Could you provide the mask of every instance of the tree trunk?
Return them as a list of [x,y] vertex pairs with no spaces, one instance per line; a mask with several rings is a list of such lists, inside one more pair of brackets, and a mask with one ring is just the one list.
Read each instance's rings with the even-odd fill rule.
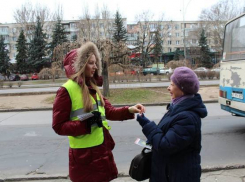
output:
[[106,61],[102,61],[103,67],[102,71],[103,81],[103,96],[107,97],[110,96],[109,87],[108,71],[108,63]]

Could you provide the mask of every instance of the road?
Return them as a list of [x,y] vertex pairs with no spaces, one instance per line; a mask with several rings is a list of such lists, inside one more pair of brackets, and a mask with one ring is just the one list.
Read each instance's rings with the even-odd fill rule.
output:
[[[0,144],[1,148],[0,153],[0,179],[18,175],[22,175],[26,176],[31,175],[68,175],[68,141],[67,137],[55,134],[51,127],[52,115],[52,111],[32,111],[30,112],[12,112],[0,113]],[[210,116],[202,120],[202,168],[218,166],[223,166],[237,164],[245,164],[245,147],[244,143],[245,135],[245,123],[244,118],[233,117],[228,113],[220,109],[218,104],[206,104]],[[122,122],[118,121],[109,123],[112,127],[111,133],[116,143],[116,146],[113,152],[120,173],[128,174],[128,168],[131,160],[135,155],[141,151],[141,147],[134,144],[136,138],[146,139],[141,132],[141,128],[135,120],[129,120]],[[147,117],[157,122],[166,111],[163,106],[156,106],[152,107],[148,106],[146,114]]]
[[[0,89],[0,95],[2,94],[15,93],[15,94],[19,93],[23,93],[42,92],[56,92],[58,89],[60,85],[61,84],[42,84],[38,85],[25,85],[29,87],[27,88],[24,86],[19,87],[21,88],[13,88],[9,89],[9,88]],[[170,82],[157,82],[153,83],[137,83],[119,84],[110,84],[110,88],[113,89],[128,88],[132,88],[151,87],[165,87],[169,86]],[[203,81],[200,81],[200,85],[206,86],[207,85],[217,85],[219,84],[219,80],[207,80]],[[38,88],[33,88],[36,86]]]

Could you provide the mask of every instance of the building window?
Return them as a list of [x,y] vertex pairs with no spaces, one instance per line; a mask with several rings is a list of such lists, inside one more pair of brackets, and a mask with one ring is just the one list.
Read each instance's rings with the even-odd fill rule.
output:
[[157,27],[157,24],[150,24],[150,28],[153,29]]
[[178,30],[179,29],[179,25],[175,25],[175,30]]
[[180,43],[180,41],[178,39],[176,42],[176,45],[179,45]]
[[72,23],[70,24],[71,28],[77,28],[77,24],[76,23]]
[[2,32],[8,32],[8,27],[1,27],[0,30]]
[[10,50],[11,45],[7,44],[6,45],[6,49],[9,50]]
[[2,36],[4,39],[4,41],[9,41],[9,35],[2,35]]
[[168,45],[171,45],[171,40],[168,40]]
[[100,28],[104,28],[104,23],[100,23]]
[[196,42],[196,39],[192,39],[192,44],[196,44],[197,40]]
[[192,28],[192,29],[197,27],[197,25],[196,24],[192,24],[191,23],[190,28]]
[[192,58],[191,62],[192,60],[192,65],[195,65],[196,63],[194,58]]
[[176,33],[176,37],[179,37],[179,33]]
[[172,48],[168,48],[168,52],[172,52]]
[[16,33],[17,31],[16,27],[15,29],[14,27],[12,30],[13,33]]

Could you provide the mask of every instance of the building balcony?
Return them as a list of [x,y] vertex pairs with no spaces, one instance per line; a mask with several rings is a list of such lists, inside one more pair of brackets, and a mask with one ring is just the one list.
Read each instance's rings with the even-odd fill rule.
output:
[[0,31],[0,35],[9,35],[9,32],[4,31]]

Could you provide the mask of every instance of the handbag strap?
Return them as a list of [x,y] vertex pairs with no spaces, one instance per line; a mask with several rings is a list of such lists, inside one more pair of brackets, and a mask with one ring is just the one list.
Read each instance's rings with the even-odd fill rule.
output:
[[144,149],[143,147],[142,154],[147,154],[152,152],[152,150],[148,148],[145,147]]

